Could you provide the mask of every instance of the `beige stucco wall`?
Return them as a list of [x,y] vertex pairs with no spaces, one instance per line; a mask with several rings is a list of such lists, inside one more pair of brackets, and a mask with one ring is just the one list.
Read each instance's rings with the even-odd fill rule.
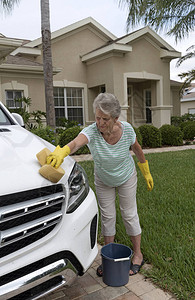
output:
[[195,109],[195,101],[183,101],[185,102],[181,102],[181,115],[183,115],[187,113],[189,113],[189,109]]
[[25,97],[29,97],[31,98],[31,102],[30,111],[38,110],[45,111],[45,107],[44,88],[44,84],[43,75],[39,75],[23,74],[12,73],[11,76],[4,74],[0,74],[1,80],[1,100],[5,105],[6,103],[5,90],[22,90],[24,91],[24,95]]
[[[87,28],[80,30],[74,31],[70,34],[61,36],[53,40],[52,41],[52,58],[53,66],[62,69],[61,72],[54,76],[54,81],[65,80],[85,83],[87,82],[86,71],[86,65],[81,62],[81,56],[91,51],[96,48],[100,47],[105,44],[105,40]],[[38,57],[37,60],[38,62],[42,62],[42,57]]]
[[173,107],[172,106],[171,115],[174,116],[180,116],[181,114],[180,96],[180,87],[171,87],[170,94],[171,92],[171,103]]
[[[152,42],[148,36],[143,36],[128,44],[132,47],[132,51],[125,54],[119,53],[107,53],[103,56],[90,61],[84,64],[81,59],[83,55],[91,51],[104,45],[108,40],[94,29],[89,26],[85,26],[56,38],[52,40],[52,58],[54,67],[61,68],[61,72],[53,76],[54,86],[68,87],[80,87],[84,89],[85,111],[86,121],[90,122],[94,120],[92,105],[94,99],[100,91],[100,86],[105,85],[106,91],[115,94],[121,103],[123,111],[123,119],[127,119],[128,106],[127,93],[127,84],[131,84],[136,95],[134,102],[134,118],[138,126],[145,121],[143,95],[145,89],[150,88],[152,93],[152,114],[155,126],[159,126],[164,122],[166,123],[170,118],[171,113],[179,113],[179,106],[176,95],[170,91],[170,76],[169,61],[160,58],[160,50],[153,40]],[[31,110],[40,110],[45,111],[45,104],[43,75],[23,74],[12,74],[12,77],[3,77],[3,83],[7,84],[10,80],[15,81],[27,87],[25,96],[31,97],[32,101]],[[35,58],[36,62],[42,63],[42,56]],[[175,106],[173,112],[171,112],[171,105]]]
[[[107,92],[114,93],[119,100],[122,106],[128,105],[126,98],[126,90],[127,84],[125,81],[124,74],[136,73],[137,74],[144,74],[145,78],[136,83],[135,82],[135,78],[128,77],[128,82],[134,86],[134,89],[140,96],[138,100],[141,103],[136,103],[139,107],[143,106],[141,99],[143,96],[144,89],[151,87],[152,94],[152,106],[159,106],[159,96],[157,93],[157,83],[160,87],[161,101],[160,105],[171,106],[170,87],[169,62],[163,61],[160,57],[160,50],[147,40],[141,37],[140,39],[130,44],[132,47],[132,52],[121,55],[117,54],[108,54],[98,59],[87,63],[87,79],[88,87],[91,88],[105,84]],[[156,111],[153,113],[157,119],[162,116],[167,121],[170,115],[170,106],[167,109],[167,116],[165,109],[161,115]],[[135,111],[135,116],[139,120],[139,124],[143,123],[144,117],[143,112],[140,116],[140,110]],[[90,103],[93,102],[89,98]],[[161,78],[161,82],[159,83],[160,78]],[[149,74],[149,80],[147,77]]]

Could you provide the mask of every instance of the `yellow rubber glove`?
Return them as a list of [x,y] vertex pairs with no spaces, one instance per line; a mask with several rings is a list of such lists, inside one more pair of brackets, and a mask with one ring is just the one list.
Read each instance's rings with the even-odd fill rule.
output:
[[138,162],[138,165],[146,181],[147,185],[147,189],[150,191],[152,191],[154,185],[152,176],[151,175],[149,168],[148,162],[147,159],[145,163],[142,163]]
[[50,165],[56,168],[58,168],[62,163],[65,157],[69,155],[71,151],[69,147],[67,145],[62,148],[58,145],[54,151],[47,157],[47,164],[52,164]]

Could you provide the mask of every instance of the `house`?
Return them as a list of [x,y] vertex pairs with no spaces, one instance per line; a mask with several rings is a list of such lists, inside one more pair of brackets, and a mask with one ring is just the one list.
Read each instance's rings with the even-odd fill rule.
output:
[[195,114],[195,83],[191,83],[191,85],[187,88],[184,89],[183,95],[181,99],[181,115],[183,115],[187,113],[191,114]]
[[[53,81],[56,119],[63,117],[76,121],[85,126],[95,121],[92,106],[94,98],[101,92],[107,92],[115,94],[119,100],[122,108],[121,119],[130,122],[136,127],[146,123],[159,127],[165,124],[170,124],[170,115],[180,115],[179,87],[172,87],[170,81],[170,61],[182,55],[174,49],[148,26],[118,38],[97,22],[90,17],[56,31],[51,34],[53,70]],[[32,41],[21,41],[13,39],[15,50],[9,48],[2,56],[7,58],[0,63],[0,73],[1,101],[9,107],[14,107],[14,98],[22,96],[30,97],[32,101],[31,110],[38,110],[45,111],[42,47],[42,40],[39,38]],[[0,36],[0,53],[3,38]]]

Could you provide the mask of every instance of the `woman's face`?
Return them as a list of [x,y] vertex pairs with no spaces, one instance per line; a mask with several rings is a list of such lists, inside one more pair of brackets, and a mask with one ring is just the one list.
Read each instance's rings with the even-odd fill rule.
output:
[[118,118],[114,118],[112,117],[108,114],[103,113],[100,109],[96,109],[95,117],[96,123],[97,126],[100,132],[104,134],[109,133],[111,133],[114,125],[116,122]]

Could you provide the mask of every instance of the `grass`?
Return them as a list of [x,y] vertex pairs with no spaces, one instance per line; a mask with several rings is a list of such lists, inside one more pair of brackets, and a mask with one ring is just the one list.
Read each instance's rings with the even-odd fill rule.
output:
[[[190,299],[194,299],[195,295],[194,286],[195,288],[195,273],[194,256],[195,252],[194,235],[194,223],[195,215],[194,210],[195,188],[195,154],[194,150],[186,150],[184,151],[148,154],[146,154],[154,181],[154,188],[152,192],[147,192],[145,180],[137,167],[138,177],[137,204],[140,221],[142,229],[142,251],[146,262],[152,265],[152,269],[140,271],[145,275],[150,278],[160,287],[173,293],[179,299],[185,300]],[[126,233],[120,213],[117,198],[116,202],[117,210],[117,232],[115,242],[132,246]],[[80,163],[86,171],[92,188],[94,191],[94,177],[93,172],[94,166],[91,160]],[[99,223],[99,242],[101,243],[100,227]],[[137,157],[133,158],[137,163]]]

